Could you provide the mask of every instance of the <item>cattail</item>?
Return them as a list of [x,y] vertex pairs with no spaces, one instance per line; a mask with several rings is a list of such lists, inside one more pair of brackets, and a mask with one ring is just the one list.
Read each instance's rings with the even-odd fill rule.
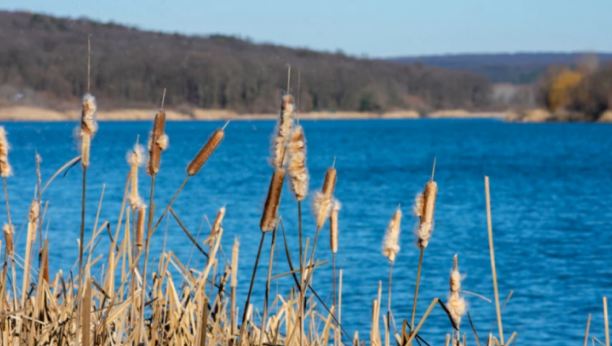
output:
[[159,170],[161,158],[161,152],[168,147],[169,140],[168,136],[164,133],[165,129],[166,114],[164,110],[160,109],[156,114],[153,129],[151,133],[148,146],[149,148],[149,159],[147,167],[147,171],[149,175],[153,176],[157,174]]
[[212,135],[207,142],[201,149],[193,160],[189,164],[187,168],[187,172],[189,176],[192,176],[198,173],[198,172],[205,163],[216,149],[222,140],[224,136],[224,129],[217,129]]
[[127,161],[131,168],[131,172],[130,177],[131,183],[130,194],[128,199],[132,208],[134,210],[140,207],[142,203],[142,199],[139,195],[138,188],[138,173],[139,167],[143,164],[144,160],[144,148],[140,145],[136,144],[132,151],[128,152],[127,157]]
[[29,211],[28,220],[27,237],[31,244],[33,244],[36,238],[36,232],[38,225],[40,209],[40,206],[37,200],[34,200],[31,205]]
[[266,232],[272,231],[275,227],[281,193],[285,175],[285,169],[278,166],[275,170],[271,180],[265,205],[260,224],[261,231]]
[[461,275],[458,269],[458,259],[456,254],[454,258],[453,268],[451,272],[450,279],[450,292],[449,299],[447,305],[451,315],[458,327],[459,326],[462,318],[466,311],[466,303],[464,298],[459,296],[459,293],[461,289]]
[[230,287],[237,287],[237,273],[238,267],[239,249],[240,243],[238,237],[236,237],[235,240],[232,252],[231,273],[231,282]]
[[84,95],[82,104],[81,127],[80,131],[81,145],[81,162],[83,167],[89,167],[89,156],[91,141],[98,129],[98,126],[95,119],[95,116],[97,108],[96,104],[95,97],[88,93]]
[[337,253],[338,249],[338,213],[341,208],[341,204],[338,200],[334,199],[332,203],[332,209],[330,217],[330,247],[333,254]]
[[271,161],[274,167],[282,167],[287,159],[285,155],[285,148],[290,135],[293,122],[294,101],[292,95],[286,95],[282,98],[280,118],[277,125],[276,134],[273,140],[272,149],[273,156]]
[[7,133],[4,127],[0,126],[0,176],[4,178],[10,177],[12,174],[12,168],[8,160],[8,153],[10,149],[9,143],[7,139]]
[[48,283],[49,281],[49,265],[48,248],[47,251],[42,251],[41,256],[42,254],[41,264],[42,276],[44,281]]
[[425,249],[430,241],[433,230],[433,220],[435,205],[437,190],[437,186],[436,182],[432,180],[426,184],[424,192],[416,197],[414,210],[416,216],[420,218],[418,226],[416,230],[417,244],[421,249]]
[[5,223],[3,226],[3,231],[5,238],[5,250],[8,255],[12,256],[14,251],[13,232],[13,227],[10,225]]
[[399,240],[402,213],[398,206],[398,208],[389,224],[383,241],[382,248],[382,252],[384,256],[388,258],[389,262],[392,263],[395,261],[397,253],[400,251]]
[[145,224],[146,214],[146,210],[147,206],[143,204],[139,204],[141,205],[138,208],[138,217],[137,221],[136,238],[136,246],[140,248],[143,244],[144,236]]
[[302,201],[304,200],[308,192],[309,175],[306,166],[306,142],[303,129],[300,125],[296,125],[292,132],[287,148],[288,152],[288,172],[291,179],[291,188],[294,193],[297,200]]
[[317,229],[320,230],[323,226],[325,221],[330,215],[332,207],[332,199],[336,181],[337,175],[336,169],[332,167],[327,170],[323,186],[322,191],[315,194],[314,201],[313,205],[317,220]]

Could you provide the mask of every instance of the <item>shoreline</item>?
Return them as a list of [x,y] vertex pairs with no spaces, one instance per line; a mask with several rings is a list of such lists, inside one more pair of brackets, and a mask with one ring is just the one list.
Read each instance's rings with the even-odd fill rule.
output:
[[[354,112],[309,112],[300,114],[300,119],[305,120],[355,120],[378,119],[495,119],[503,120],[506,113],[494,112],[469,112],[462,110],[444,110],[422,115],[415,111],[396,111],[384,113]],[[76,121],[80,119],[80,111],[63,112],[39,107],[27,106],[0,107],[0,121],[21,122],[47,122]],[[233,120],[277,120],[278,114],[239,114],[231,111],[221,110],[209,110],[197,109],[188,114],[166,109],[167,121],[210,121]],[[102,110],[97,112],[97,121],[149,121],[155,116],[155,110],[149,109],[122,109],[118,110]]]

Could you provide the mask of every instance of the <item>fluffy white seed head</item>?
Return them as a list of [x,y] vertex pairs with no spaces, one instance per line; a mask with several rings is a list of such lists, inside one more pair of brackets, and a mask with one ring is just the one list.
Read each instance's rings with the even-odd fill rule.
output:
[[293,112],[294,108],[293,103],[293,97],[289,95],[285,95],[282,100],[280,117],[276,127],[275,134],[272,143],[272,157],[271,162],[274,167],[283,167],[287,160],[285,153],[285,148],[289,139],[289,138],[293,124]]
[[8,154],[10,147],[9,143],[7,139],[7,133],[4,127],[0,126],[0,177],[6,178],[12,176],[12,168],[9,162],[8,158]]
[[308,193],[309,175],[306,166],[306,142],[303,129],[300,125],[296,125],[291,133],[290,139],[287,146],[288,166],[288,172],[291,179],[291,188],[295,195],[297,201],[303,201]]
[[459,295],[461,288],[461,283],[462,277],[458,269],[458,263],[457,254],[454,257],[454,262],[450,277],[450,290],[449,299],[447,305],[451,315],[458,327],[460,325],[462,317],[466,313],[467,309],[467,304],[464,298]]
[[398,208],[389,224],[383,241],[382,248],[382,252],[384,256],[388,259],[390,263],[394,262],[397,254],[400,250],[399,241],[399,237],[401,229],[401,223],[402,213],[400,209]]
[[314,196],[313,207],[317,222],[317,229],[320,230],[323,226],[326,220],[330,215],[332,207],[332,200],[331,196],[329,196],[320,191],[317,191]]

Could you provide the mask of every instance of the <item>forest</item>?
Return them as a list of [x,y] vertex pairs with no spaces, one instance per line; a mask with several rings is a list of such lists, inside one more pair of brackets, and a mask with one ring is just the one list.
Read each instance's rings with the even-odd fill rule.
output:
[[253,43],[249,40],[220,35],[196,36],[151,32],[112,23],[102,23],[84,19],[65,19],[31,13],[0,12],[0,104],[23,103],[60,110],[74,106],[87,89],[87,38],[91,38],[91,91],[105,108],[149,107],[160,103],[163,88],[167,88],[166,105],[179,109],[199,108],[208,109],[227,109],[242,113],[277,112],[279,96],[286,90],[288,64],[292,69],[291,93],[298,95],[300,111],[353,111],[382,112],[397,109],[411,109],[423,112],[439,109],[481,109],[489,104],[490,83],[487,78],[478,74],[416,64],[405,64],[373,59],[360,59],[338,52],[330,53]]

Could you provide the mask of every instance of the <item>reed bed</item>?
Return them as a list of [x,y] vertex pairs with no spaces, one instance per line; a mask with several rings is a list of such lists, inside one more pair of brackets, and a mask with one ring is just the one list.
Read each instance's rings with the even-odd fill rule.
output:
[[[239,259],[239,247],[254,246],[235,239],[230,258],[225,261],[221,244],[226,207],[220,208],[210,230],[210,234],[202,243],[190,233],[172,207],[189,178],[196,176],[221,144],[225,134],[225,127],[214,131],[187,167],[185,179],[165,208],[156,208],[154,200],[154,179],[160,169],[161,154],[167,147],[163,101],[153,120],[146,171],[153,178],[149,206],[145,205],[138,192],[138,175],[145,162],[145,150],[137,144],[128,154],[123,200],[116,225],[97,219],[103,202],[101,198],[91,238],[85,243],[81,224],[78,271],[49,273],[49,252],[55,249],[43,238],[36,247],[36,236],[45,214],[41,212],[45,189],[57,175],[78,161],[74,158],[55,173],[32,202],[27,223],[27,239],[23,257],[15,247],[14,232],[10,217],[9,186],[7,179],[13,173],[8,161],[9,147],[7,132],[0,126],[0,172],[4,182],[7,208],[3,247],[4,259],[0,280],[0,339],[2,345],[310,345],[365,345],[359,335],[368,335],[370,345],[431,345],[419,333],[427,324],[428,315],[438,306],[448,317],[444,326],[448,331],[446,344],[465,345],[472,336],[478,345],[511,345],[517,341],[517,333],[504,337],[502,311],[504,306],[500,306],[494,252],[489,181],[485,178],[486,208],[493,280],[498,332],[479,335],[472,323],[462,288],[457,255],[453,260],[448,299],[433,298],[423,316],[416,316],[418,289],[424,250],[433,241],[434,211],[438,189],[433,173],[415,202],[417,248],[420,256],[412,311],[395,311],[404,318],[396,322],[392,309],[391,285],[393,264],[408,267],[408,263],[397,263],[402,212],[400,204],[394,213],[384,237],[382,251],[389,262],[389,279],[386,314],[381,314],[384,304],[382,281],[372,303],[370,334],[348,331],[342,324],[342,291],[352,288],[342,286],[342,268],[336,278],[336,256],[342,253],[337,234],[341,231],[340,204],[334,197],[338,174],[334,164],[327,170],[321,190],[314,193],[313,202],[314,240],[307,257],[309,243],[303,244],[301,204],[308,194],[309,174],[306,165],[306,142],[303,128],[294,122],[293,99],[288,93],[282,98],[278,124],[273,141],[273,170],[260,224],[261,240],[256,258]],[[150,239],[163,219],[171,216],[183,230],[206,264],[197,267],[182,263],[172,249],[155,254],[156,263],[149,263]],[[250,301],[266,233],[272,233],[263,307],[251,305]],[[299,207],[299,225],[285,224],[278,210],[286,174]],[[95,106],[87,94],[83,102],[82,138],[93,136]],[[242,310],[238,307],[237,286],[245,283],[238,280],[238,270],[250,270],[250,263],[254,263],[248,293]],[[313,280],[314,272],[322,266],[328,265],[326,257],[332,257],[332,287],[323,287]],[[315,256],[319,233],[329,219],[331,253]],[[284,229],[300,231],[299,257],[296,263],[290,254],[298,248],[287,244]],[[270,297],[272,282],[283,279],[292,283],[289,290]],[[107,255],[94,257],[94,251],[103,237],[108,237],[110,242]],[[290,271],[272,276],[272,267],[278,261],[286,261]],[[87,166],[91,163],[84,143],[80,157],[84,180]],[[607,302],[604,297],[605,345],[609,346]],[[460,326],[466,313],[473,333],[460,333]],[[282,248],[287,256],[276,257],[274,247]],[[584,340],[589,341],[590,314]],[[331,304],[323,298],[330,290],[332,294]],[[18,270],[22,279],[21,286],[16,281]],[[152,221],[156,214],[160,217],[154,225]]]

